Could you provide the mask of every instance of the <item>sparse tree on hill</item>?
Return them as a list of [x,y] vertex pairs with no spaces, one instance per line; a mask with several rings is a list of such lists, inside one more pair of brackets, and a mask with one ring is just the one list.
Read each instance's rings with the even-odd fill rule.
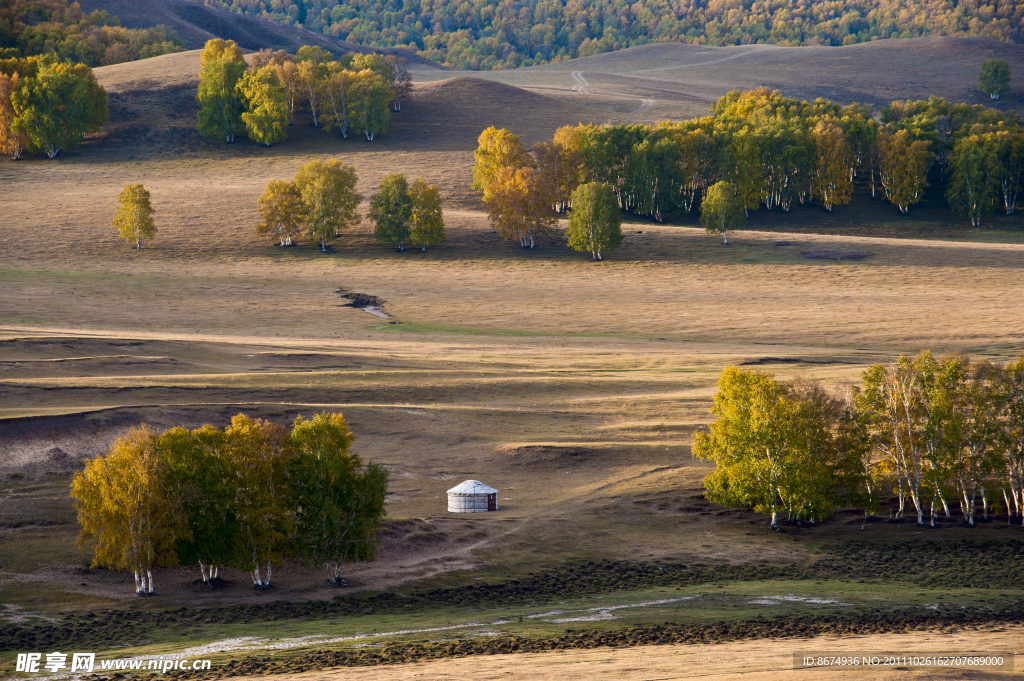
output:
[[286,557],[287,537],[292,528],[289,513],[289,492],[287,486],[287,472],[292,456],[288,431],[279,425],[240,414],[233,418],[231,424],[224,432],[222,449],[233,500],[233,508],[238,526],[238,541],[233,562],[236,567],[251,571],[255,588],[263,589],[271,585],[272,565]]
[[153,594],[152,568],[176,563],[175,542],[183,531],[175,500],[169,497],[164,481],[165,464],[160,455],[157,433],[143,425],[114,440],[106,455],[87,461],[83,471],[75,475],[71,488],[81,529],[78,541],[80,548],[93,552],[92,565],[132,571],[135,575],[136,593],[141,596]]
[[365,135],[368,141],[372,141],[376,135],[381,134],[387,131],[390,118],[389,104],[390,94],[383,79],[375,74],[371,76],[364,71],[359,74],[359,78],[352,85],[349,90],[350,101],[349,106],[351,126]]
[[404,252],[404,243],[410,234],[410,222],[412,211],[412,205],[408,190],[408,184],[404,174],[391,174],[382,179],[377,191],[370,198],[368,216],[375,225],[375,238],[380,243],[397,244],[398,252]]
[[553,200],[538,172],[529,167],[500,167],[496,172],[489,186],[488,215],[493,228],[505,240],[519,240],[521,248],[534,248],[537,237],[550,231],[557,222],[549,214]]
[[20,159],[28,143],[28,138],[24,131],[20,129],[16,132],[13,126],[16,118],[16,114],[12,100],[13,94],[19,88],[20,75],[16,72],[10,76],[0,73],[0,154],[8,155],[15,161]]
[[137,249],[141,249],[141,240],[153,238],[157,231],[153,217],[155,212],[151,205],[150,194],[141,183],[126,186],[119,194],[117,212],[111,223],[118,230],[120,237],[129,243],[135,242]]
[[614,192],[608,185],[594,182],[581,185],[571,195],[572,211],[568,224],[567,234],[569,247],[581,252],[591,252],[593,260],[598,261],[602,260],[601,252],[621,245],[623,238],[621,227],[621,216]]
[[934,154],[929,150],[930,142],[926,140],[912,140],[907,130],[892,132],[884,128],[879,131],[876,142],[880,180],[887,199],[899,208],[901,213],[906,214],[910,206],[919,202],[927,185],[928,172],[934,159]]
[[701,206],[701,221],[709,233],[719,233],[723,235],[724,244],[728,244],[727,232],[746,223],[746,214],[744,205],[742,200],[736,193],[735,187],[729,182],[719,182],[708,189]]
[[1002,59],[988,59],[983,62],[978,78],[978,89],[987,94],[994,100],[998,100],[1000,96],[1009,92],[1011,73],[1008,63]]
[[332,584],[345,585],[341,572],[345,565],[374,559],[378,545],[377,537],[384,514],[388,475],[386,470],[372,462],[364,465],[359,456],[350,452],[352,435],[341,414],[321,413],[310,420],[296,419],[291,434],[291,445],[296,453],[290,465],[290,482],[293,500],[299,557],[306,563],[319,566],[326,564]]
[[951,159],[952,172],[947,192],[948,201],[953,210],[969,218],[973,226],[980,226],[981,218],[994,212],[998,194],[997,179],[999,172],[999,161],[996,143],[992,135],[973,135],[957,140]]
[[499,129],[490,126],[482,132],[478,140],[478,149],[474,151],[475,163],[473,170],[473,181],[471,188],[483,193],[483,200],[487,203],[490,199],[490,188],[499,170],[503,168],[519,169],[534,167],[534,162],[528,151],[517,136],[506,129]]
[[244,110],[240,93],[237,86],[246,70],[246,66],[244,60],[225,57],[208,62],[203,68],[197,95],[197,101],[201,107],[198,116],[198,132],[204,136],[223,139],[229,143],[234,142],[235,136],[243,126],[241,116]]
[[326,252],[326,245],[341,233],[343,229],[357,222],[356,210],[361,200],[360,196],[355,190],[357,179],[354,166],[346,165],[335,159],[325,162],[313,161],[300,167],[295,177],[295,184],[301,196],[303,208],[302,212],[307,234],[311,240],[320,244],[322,251]]
[[422,244],[421,252],[425,252],[428,245],[439,243],[446,238],[441,196],[436,185],[430,185],[422,178],[418,178],[409,189],[409,194],[412,207],[410,222],[410,241]]
[[108,119],[108,97],[106,92],[97,82],[91,69],[81,64],[54,63],[41,65],[35,77],[25,78],[21,86],[13,90],[12,103],[15,115],[11,128],[13,134],[27,140],[29,150],[46,153],[49,158],[55,158],[61,150],[72,148],[83,143],[86,134],[97,131]]
[[302,197],[295,183],[273,179],[267,185],[257,204],[261,220],[256,229],[258,235],[272,234],[282,247],[293,245],[293,240],[297,238],[304,219]]
[[278,82],[274,66],[269,65],[257,70],[245,72],[237,86],[242,101],[246,109],[241,115],[249,138],[258,143],[268,147],[286,138],[285,128],[289,117],[286,88]]

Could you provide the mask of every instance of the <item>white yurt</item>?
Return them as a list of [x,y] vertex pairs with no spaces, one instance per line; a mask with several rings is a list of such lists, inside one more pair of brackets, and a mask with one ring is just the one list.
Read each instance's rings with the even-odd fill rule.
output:
[[467,480],[448,490],[448,511],[458,513],[469,513],[493,511],[497,511],[497,490],[477,480]]

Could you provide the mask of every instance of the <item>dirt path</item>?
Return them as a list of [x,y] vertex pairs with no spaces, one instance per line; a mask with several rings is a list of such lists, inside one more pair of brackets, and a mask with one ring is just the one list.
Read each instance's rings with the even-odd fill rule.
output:
[[1019,671],[985,672],[935,668],[929,669],[896,670],[892,667],[830,671],[820,669],[794,669],[794,653],[872,654],[944,654],[968,652],[1024,652],[1024,626],[982,631],[963,631],[952,633],[922,632],[837,638],[823,637],[811,640],[768,640],[709,645],[647,646],[621,649],[609,648],[579,651],[571,650],[547,653],[458,658],[403,665],[389,665],[379,668],[348,668],[275,677],[308,681],[324,679],[372,681],[436,680],[459,679],[522,681],[553,679],[560,681],[666,681],[677,679],[788,681],[803,679],[818,681],[837,680],[848,681],[894,679],[976,679],[1021,678],[1024,674]]

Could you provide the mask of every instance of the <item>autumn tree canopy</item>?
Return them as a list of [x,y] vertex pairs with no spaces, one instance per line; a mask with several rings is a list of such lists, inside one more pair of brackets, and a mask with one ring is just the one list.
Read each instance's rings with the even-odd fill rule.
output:
[[117,211],[112,221],[112,225],[117,229],[120,237],[129,243],[134,243],[137,249],[141,249],[141,240],[150,239],[156,235],[157,229],[153,217],[155,212],[151,205],[150,194],[140,182],[127,186],[119,193]]

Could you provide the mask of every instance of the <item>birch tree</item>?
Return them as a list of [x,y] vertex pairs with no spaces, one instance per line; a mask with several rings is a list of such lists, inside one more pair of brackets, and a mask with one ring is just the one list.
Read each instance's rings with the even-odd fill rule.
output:
[[528,151],[517,136],[506,129],[498,129],[490,126],[482,132],[478,139],[478,147],[474,152],[475,161],[471,189],[482,192],[484,201],[488,202],[490,198],[490,188],[500,169],[505,168],[516,170],[523,168],[532,168],[535,164]]
[[200,74],[209,64],[222,59],[227,59],[234,62],[240,62],[244,63],[244,55],[242,50],[234,40],[225,40],[216,38],[207,41],[200,55]]
[[618,247],[623,240],[619,207],[612,189],[607,185],[594,182],[581,185],[571,195],[572,213],[569,219],[567,234],[569,247],[581,252],[590,252],[594,261],[602,260],[602,251]]
[[136,593],[141,596],[154,595],[152,570],[156,567],[174,565],[177,561],[175,542],[185,532],[178,514],[176,500],[171,498],[164,484],[165,463],[160,456],[157,433],[144,424],[113,440],[106,455],[86,461],[84,470],[73,477],[71,490],[80,523],[79,547],[93,554],[92,567],[102,566],[115,570],[130,570],[134,573]]
[[362,197],[355,191],[357,178],[354,166],[343,164],[335,158],[325,162],[312,161],[300,167],[294,181],[301,197],[303,219],[308,237],[320,245],[322,251],[326,252],[328,242],[333,241],[343,230],[357,222],[357,209]]
[[549,214],[552,199],[546,192],[547,187],[535,170],[529,167],[500,167],[489,185],[488,216],[493,228],[504,240],[519,240],[520,247],[533,249],[537,237],[552,230],[556,222]]
[[719,233],[723,235],[724,244],[728,245],[727,231],[742,226],[746,221],[746,211],[743,205],[742,198],[737,196],[735,187],[727,182],[719,182],[708,189],[701,206],[701,221],[709,233]]
[[197,93],[197,101],[200,107],[197,129],[202,136],[224,139],[228,143],[233,143],[236,135],[243,128],[242,115],[244,108],[240,93],[237,86],[246,70],[245,60],[225,57],[208,62],[203,68]]
[[325,80],[323,88],[323,103],[320,124],[326,133],[336,129],[342,134],[343,139],[347,139],[350,126],[350,90],[355,80],[355,74],[344,68],[339,62],[331,62],[328,66],[328,75]]
[[875,429],[875,444],[881,454],[889,460],[894,474],[899,505],[896,517],[901,518],[904,512],[905,498],[910,497],[916,511],[918,525],[924,525],[924,507],[923,492],[926,482],[928,464],[924,430],[925,410],[922,400],[920,368],[909,357],[902,355],[894,365],[873,365],[866,370],[863,377],[865,388],[863,395],[865,409],[871,414]]
[[400,112],[403,101],[408,98],[412,90],[412,79],[407,67],[407,62],[405,58],[387,54],[383,59],[388,71],[387,83],[391,96],[391,101],[395,112]]
[[399,252],[404,252],[404,244],[410,235],[410,221],[412,213],[412,205],[408,189],[408,182],[403,174],[391,174],[383,178],[376,192],[371,195],[367,216],[375,224],[375,238],[379,243],[396,244]]
[[305,60],[299,59],[295,76],[297,82],[301,89],[304,98],[310,110],[313,126],[317,128],[322,94],[324,85],[329,73],[326,63],[321,63],[313,59]]
[[972,226],[980,226],[981,218],[994,212],[998,195],[999,159],[995,140],[992,135],[971,135],[957,141],[951,159],[952,172],[946,195],[951,208],[956,212],[970,219]]
[[20,75],[16,72],[9,76],[0,72],[0,154],[6,154],[16,161],[20,159],[28,144],[27,134],[20,128],[16,131],[14,127],[16,115],[12,99],[14,93],[19,87]]
[[20,87],[12,91],[12,105],[15,115],[11,126],[12,134],[26,140],[29,151],[46,153],[49,158],[55,158],[60,151],[82,145],[87,134],[98,131],[108,118],[108,95],[98,83],[91,69],[81,64],[58,63],[42,63],[35,77],[26,77]]
[[224,455],[224,433],[215,427],[207,425],[192,431],[179,427],[173,428],[161,434],[158,444],[165,463],[164,486],[178,502],[184,527],[176,545],[177,555],[182,562],[198,564],[204,585],[211,587],[217,583],[219,567],[231,563],[239,540],[239,531],[235,511],[234,489],[229,475],[228,462]]
[[428,246],[445,240],[446,236],[440,193],[436,185],[430,185],[422,178],[418,178],[409,189],[409,196],[411,205],[410,226],[410,233],[409,237],[412,242],[422,244],[421,252],[425,252]]
[[771,528],[779,528],[778,515],[784,506],[780,491],[791,472],[790,452],[793,442],[791,428],[795,406],[786,399],[787,389],[764,372],[746,371],[736,367],[726,367],[720,376],[711,413],[717,417],[708,430],[695,433],[692,448],[694,458],[715,462],[717,468],[705,478],[705,493],[711,502],[729,506],[752,508],[759,513],[771,514]]
[[1003,408],[999,421],[1000,435],[999,444],[1004,454],[1000,463],[1005,472],[1004,485],[1002,491],[1007,507],[1008,520],[1019,515],[1021,524],[1024,525],[1024,356],[1010,363],[1005,367],[1000,387]]
[[292,246],[304,221],[303,206],[301,193],[294,182],[271,180],[257,201],[257,208],[261,219],[256,228],[257,235],[262,236],[270,234],[283,247]]
[[129,243],[134,242],[137,249],[141,249],[141,240],[150,239],[156,235],[157,229],[153,217],[155,212],[151,205],[150,194],[141,183],[126,186],[119,194],[117,211],[111,223],[118,231],[120,237]]
[[983,62],[978,78],[978,89],[987,94],[994,100],[998,100],[1000,96],[1009,91],[1011,73],[1008,63],[1002,59],[988,59]]
[[233,563],[236,567],[250,571],[255,589],[264,589],[270,587],[273,565],[287,557],[287,539],[292,526],[289,514],[289,500],[286,476],[292,453],[286,429],[273,423],[239,414],[232,419],[231,424],[224,432],[222,449],[233,499],[232,504],[238,528],[238,538]]
[[820,198],[826,210],[831,212],[834,205],[846,205],[852,196],[854,163],[853,151],[845,133],[837,122],[830,118],[823,118],[817,122],[810,136],[814,151],[813,175],[814,181],[813,196]]
[[372,141],[376,135],[386,132],[390,119],[389,104],[390,94],[382,78],[363,72],[349,90],[350,102],[350,119],[353,127],[363,133],[368,141]]
[[884,128],[879,131],[876,141],[880,181],[887,199],[899,208],[901,213],[906,214],[910,206],[919,202],[927,185],[927,176],[934,156],[930,149],[930,142],[925,140],[912,140],[906,129],[892,132]]
[[374,560],[378,546],[378,533],[384,516],[388,474],[382,467],[372,463],[364,464],[359,456],[351,452],[352,435],[340,413],[320,413],[310,420],[297,418],[291,431],[291,445],[296,453],[290,465],[291,490],[295,512],[296,540],[299,556],[305,563],[318,566],[326,565],[331,584],[344,585],[343,568],[354,563]]
[[997,131],[995,135],[998,157],[997,169],[999,182],[1004,208],[1007,215],[1014,214],[1016,201],[1024,179],[1024,133],[1018,130],[1011,131]]
[[277,75],[274,67],[269,65],[258,69],[245,72],[238,83],[237,88],[246,110],[241,115],[247,134],[253,141],[268,147],[287,138],[285,130],[289,117],[286,88],[278,82]]

